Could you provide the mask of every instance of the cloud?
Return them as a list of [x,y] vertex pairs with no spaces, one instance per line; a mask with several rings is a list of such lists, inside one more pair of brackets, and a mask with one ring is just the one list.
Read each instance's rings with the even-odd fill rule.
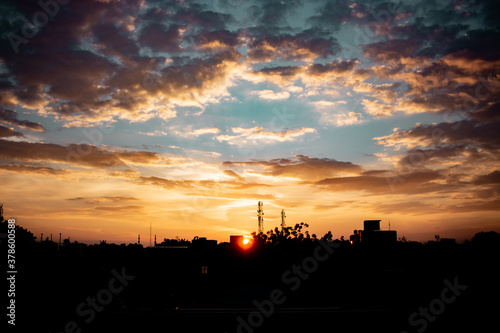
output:
[[452,205],[447,208],[448,212],[459,213],[471,212],[490,211],[500,211],[500,199],[496,199],[494,200],[481,200],[471,201],[455,205]]
[[165,189],[184,188],[189,188],[193,186],[193,181],[189,181],[175,180],[167,179],[155,176],[140,176],[132,180],[136,183],[140,185],[146,185],[159,186]]
[[260,127],[247,128],[233,127],[231,129],[234,135],[220,135],[215,138],[220,142],[226,142],[231,145],[235,145],[240,147],[249,146],[254,146],[264,144],[273,144],[290,141],[294,141],[308,133],[316,133],[315,129],[306,127],[293,129],[289,129],[282,131],[267,131]]
[[245,179],[232,170],[228,169],[224,170],[223,169],[224,174],[230,177],[231,177],[235,178],[239,180],[241,180]]
[[193,129],[191,125],[187,125],[189,126],[186,126],[181,129],[173,126],[169,128],[170,132],[171,133],[176,136],[186,138],[192,138],[201,136],[209,134],[216,134],[220,133],[220,129],[219,129],[215,127],[207,127],[203,128]]
[[493,184],[500,184],[500,171],[496,170],[486,175],[480,175],[475,178],[473,182],[473,183],[478,185]]
[[196,43],[197,47],[201,49],[216,50],[236,47],[240,43],[238,39],[238,34],[231,32],[227,30],[219,30],[217,31],[207,31],[203,32],[197,37],[197,41]]
[[280,100],[287,99],[290,97],[290,93],[289,93],[285,91],[279,92],[275,92],[272,90],[261,90],[259,91],[255,91],[251,92],[251,94],[256,95],[260,98],[262,99],[269,100]]
[[88,204],[95,204],[105,202],[115,202],[132,201],[140,200],[138,199],[133,197],[121,196],[105,196],[101,197],[80,197],[68,198],[65,200],[72,201],[82,201]]
[[154,23],[141,29],[138,39],[141,44],[142,45],[150,47],[153,50],[159,52],[178,52],[182,50],[180,44],[182,40],[182,31],[186,29],[187,27],[180,26],[176,25],[172,25],[168,28],[161,24]]
[[47,167],[31,166],[25,165],[12,164],[8,165],[0,165],[0,169],[12,172],[19,173],[29,173],[43,175],[57,176],[70,174],[68,170],[58,169]]
[[314,105],[316,111],[320,113],[320,123],[328,125],[343,126],[351,125],[361,123],[363,117],[361,113],[357,113],[352,111],[349,111],[346,107],[347,101],[337,101],[333,102],[329,101],[321,100],[310,103]]
[[398,64],[406,58],[411,58],[418,48],[420,44],[414,40],[398,39],[400,40],[393,39],[382,42],[362,45],[363,49],[364,55],[368,58],[372,59],[377,62],[390,63]]
[[45,130],[41,124],[25,120],[18,120],[17,117],[17,112],[12,110],[8,110],[0,107],[0,122],[4,122],[2,123],[9,125],[17,126],[24,129],[28,129],[34,131],[42,132],[45,131]]
[[269,62],[276,59],[291,60],[313,61],[317,58],[325,58],[336,53],[339,48],[338,44],[335,38],[318,36],[317,30],[309,29],[295,35],[282,34],[277,36],[264,35],[263,37],[252,37],[249,45],[248,56],[249,60],[256,62]]
[[380,118],[387,117],[391,116],[394,112],[393,106],[382,103],[378,102],[380,101],[374,100],[362,99],[361,103],[363,104],[364,108],[364,109],[367,113],[372,115],[376,118]]
[[261,1],[257,1],[256,11],[254,15],[257,16],[260,24],[266,27],[272,27],[276,28],[276,26],[285,25],[287,22],[287,18],[297,12],[304,5],[300,0],[282,1]]
[[126,162],[130,163],[153,164],[163,160],[157,153],[142,151],[115,151],[102,149],[92,145],[84,144],[71,144],[67,146],[63,146],[55,144],[43,143],[16,142],[0,140],[0,158],[3,158],[14,161],[35,162],[52,162],[85,166],[100,169],[120,169],[124,170],[129,168]]
[[349,17],[351,17],[351,13],[352,9],[346,3],[342,2],[325,2],[324,7],[318,10],[318,15],[308,18],[310,23],[316,26],[325,26],[331,28],[333,32],[339,30],[343,22]]
[[227,161],[221,164],[226,167],[240,167],[249,168],[252,172],[268,176],[279,177],[291,177],[303,180],[319,180],[338,175],[346,175],[359,174],[362,170],[361,166],[348,162],[338,161],[334,159],[326,158],[316,158],[302,155],[298,155],[291,159],[284,158],[267,161],[243,162],[235,162]]
[[144,209],[144,207],[143,206],[135,205],[130,205],[128,206],[98,206],[94,207],[95,210],[99,210],[113,212],[123,212],[136,211],[140,211]]
[[380,100],[386,104],[392,104],[398,98],[398,94],[397,90],[401,87],[401,83],[397,82],[389,84],[372,84],[364,82],[360,82],[353,87],[353,91],[360,93],[376,98]]
[[23,137],[24,135],[20,132],[14,131],[13,129],[5,127],[0,125],[0,137]]
[[458,144],[477,145],[486,149],[495,147],[500,145],[500,135],[497,130],[499,125],[497,121],[484,123],[479,123],[476,121],[467,119],[455,122],[445,122],[437,124],[423,125],[425,124],[417,124],[408,130],[397,131],[389,135],[380,137],[375,137],[377,144],[392,147],[405,146],[409,148],[420,146],[424,147],[441,144],[453,145]]
[[349,60],[341,60],[337,62],[329,62],[324,65],[320,64],[316,64],[312,65],[308,68],[307,73],[312,76],[323,76],[328,74],[343,75],[348,73],[352,71],[358,65],[359,61],[356,59],[351,59]]
[[115,152],[115,155],[125,162],[135,163],[148,164],[153,164],[162,160],[158,155],[158,154],[153,152],[139,151],[130,151],[126,152]]
[[457,184],[443,184],[439,182],[443,177],[438,171],[429,170],[425,171],[419,171],[404,173],[388,173],[383,176],[366,176],[342,177],[328,178],[315,182],[314,185],[326,190],[335,192],[356,191],[365,191],[376,194],[386,194],[390,193],[399,194],[410,194],[433,193],[444,191],[448,191],[457,188]]
[[107,168],[122,167],[126,165],[115,155],[91,145],[81,144],[73,144],[66,146],[67,147],[54,144],[19,142],[15,142],[0,140],[0,157],[15,160],[40,161],[53,161],[67,163],[73,163],[85,165],[98,168]]
[[[21,44],[19,53],[15,55],[10,46],[4,45],[0,57],[6,67],[4,84],[2,88],[2,104],[37,109],[41,116],[51,115],[68,126],[86,126],[119,118],[131,121],[144,121],[156,117],[167,119],[176,116],[175,109],[179,106],[190,104],[203,108],[208,103],[214,103],[223,96],[229,95],[224,88],[232,84],[230,80],[241,56],[236,50],[223,50],[212,55],[213,47],[207,57],[177,57],[173,60],[157,52],[191,52],[193,48],[182,43],[196,41],[197,36],[208,41],[218,39],[233,45],[230,39],[234,34],[224,30],[224,20],[230,16],[204,9],[199,4],[191,3],[187,8],[177,4],[173,12],[164,11],[151,4],[149,10],[141,11],[142,1],[132,1],[122,4],[115,2],[93,2],[91,6],[74,3],[68,5],[68,11],[59,11],[54,23],[43,26],[43,34],[36,35],[36,43]],[[40,124],[18,121],[16,125],[28,127],[33,130],[43,130]],[[12,17],[16,18],[24,6],[17,5]],[[30,4],[25,4],[36,12],[39,8]],[[219,32],[205,31],[217,27]],[[33,61],[32,54],[36,54],[36,62]],[[14,18],[15,23],[25,24]],[[47,50],[57,49],[56,54]],[[67,73],[72,73],[70,81]],[[151,51],[146,52],[144,45]],[[155,10],[161,18],[156,17]]]
[[164,131],[160,130],[156,130],[152,132],[139,132],[139,134],[143,134],[149,136],[164,136],[168,135],[168,133]]

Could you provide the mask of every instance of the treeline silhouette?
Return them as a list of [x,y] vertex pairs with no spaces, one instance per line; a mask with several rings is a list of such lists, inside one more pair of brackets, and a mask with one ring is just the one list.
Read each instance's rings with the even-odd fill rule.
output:
[[[247,332],[238,321],[238,316],[245,319],[256,309],[255,302],[264,302],[274,290],[281,290],[286,298],[258,327],[250,326],[252,332],[307,331],[314,327],[323,327],[340,332],[365,332],[369,330],[392,332],[416,332],[420,326],[410,326],[409,316],[440,296],[445,278],[451,281],[455,278],[468,289],[436,319],[428,323],[425,332],[461,331],[466,328],[475,331],[486,330],[498,313],[498,302],[489,302],[500,298],[499,275],[496,268],[500,252],[500,234],[496,232],[479,232],[469,241],[459,244],[438,239],[424,243],[401,240],[393,246],[376,248],[350,245],[349,241],[334,238],[331,231],[320,237],[307,232],[308,224],[300,223],[292,227],[276,228],[265,233],[252,235],[253,246],[243,251],[228,244],[197,246],[185,239],[165,239],[156,247],[144,247],[139,244],[109,244],[105,240],[89,245],[66,239],[61,246],[51,241],[38,242],[33,234],[20,226],[16,226],[17,304],[18,327],[45,332],[65,332],[65,325],[73,320],[83,332],[134,331],[164,330],[175,332],[198,332],[202,330],[226,332]],[[88,323],[76,311],[79,304],[97,296],[113,277],[113,270],[121,272],[122,268],[134,279]],[[335,245],[333,252],[323,261],[310,264],[321,244]],[[6,234],[7,222],[1,221],[1,232]],[[328,253],[320,249],[322,257]]]

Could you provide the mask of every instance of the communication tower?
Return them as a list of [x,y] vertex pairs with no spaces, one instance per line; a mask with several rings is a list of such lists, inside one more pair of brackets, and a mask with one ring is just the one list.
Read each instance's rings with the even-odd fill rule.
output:
[[263,224],[264,220],[263,215],[264,215],[263,208],[263,203],[262,201],[258,201],[258,211],[257,209],[258,215],[257,213],[258,219],[258,232],[259,234],[264,232],[264,228]]
[[282,209],[281,214],[281,227],[283,231],[284,229],[286,226],[286,225],[285,221],[286,217],[284,209]]

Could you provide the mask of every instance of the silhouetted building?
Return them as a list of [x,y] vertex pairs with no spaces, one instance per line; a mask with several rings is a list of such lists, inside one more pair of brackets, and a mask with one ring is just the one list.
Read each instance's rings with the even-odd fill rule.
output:
[[367,231],[371,232],[372,231],[376,231],[380,230],[380,221],[382,220],[365,220],[364,223],[364,230],[362,231]]
[[379,246],[395,244],[397,241],[397,232],[394,230],[380,230],[380,220],[364,220],[364,230],[354,230],[354,234],[350,236],[350,241],[352,245],[360,244],[368,246]]
[[445,246],[452,246],[457,244],[456,240],[453,238],[440,238],[440,243]]
[[194,247],[198,248],[201,247],[216,247],[217,245],[217,240],[207,240],[207,238],[205,237],[201,237],[195,236],[197,237],[194,237],[191,243],[193,248]]

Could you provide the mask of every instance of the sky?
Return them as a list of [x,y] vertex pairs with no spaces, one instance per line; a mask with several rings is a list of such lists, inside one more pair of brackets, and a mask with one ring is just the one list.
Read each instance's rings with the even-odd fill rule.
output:
[[428,1],[226,0],[202,1],[88,0],[11,1],[0,3],[0,198],[6,215],[38,236],[62,233],[63,237],[85,242],[135,243],[138,233],[148,246],[150,229],[159,239],[205,237],[222,242],[237,234],[248,235],[257,229],[257,201],[264,202],[264,230],[281,226],[280,211],[285,208],[287,226],[306,221],[310,232],[321,236],[331,230],[334,238],[347,237],[356,229],[362,229],[364,219],[380,219],[382,229],[398,230],[398,237],[416,241],[432,240],[437,233],[443,238],[469,239],[478,231],[500,231],[500,30],[498,1]]

